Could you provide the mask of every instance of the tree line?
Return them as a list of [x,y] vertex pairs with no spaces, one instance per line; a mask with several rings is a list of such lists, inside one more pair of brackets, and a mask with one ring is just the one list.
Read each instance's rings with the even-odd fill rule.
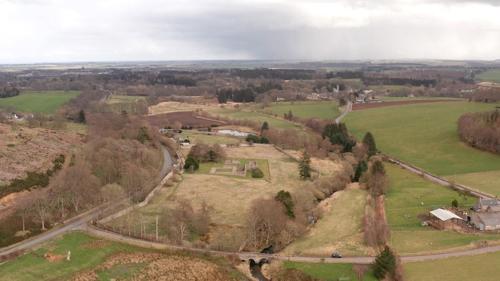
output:
[[471,113],[467,113],[461,116],[458,121],[458,132],[461,139],[463,141],[474,147],[495,153],[500,153],[500,111],[498,109],[489,112]]

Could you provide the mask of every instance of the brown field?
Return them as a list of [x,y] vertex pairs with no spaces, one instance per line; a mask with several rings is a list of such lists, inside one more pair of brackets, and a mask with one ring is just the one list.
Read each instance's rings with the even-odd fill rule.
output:
[[236,278],[224,268],[210,261],[194,257],[170,254],[150,253],[119,253],[106,259],[106,261],[94,269],[76,274],[72,281],[87,281],[102,280],[99,275],[104,273],[113,272],[120,268],[136,268],[135,272],[126,272],[124,277],[128,277],[138,281],[161,280],[166,280],[193,281],[197,280],[216,281],[226,281],[241,280],[240,278]]
[[30,128],[18,125],[0,124],[0,184],[8,182],[13,179],[25,176],[27,171],[44,171],[52,167],[52,161],[58,154],[68,154],[69,152],[82,144],[82,135],[73,132],[36,128]]
[[414,104],[428,103],[443,102],[459,101],[461,100],[440,99],[430,99],[426,100],[413,100],[393,101],[387,102],[371,103],[357,104],[353,104],[353,110],[361,110],[375,108],[391,106],[396,106]]
[[148,108],[148,115],[155,115],[167,113],[180,112],[189,111],[206,110],[210,108],[217,107],[217,104],[198,104],[181,102],[172,101],[162,102],[155,105],[153,105]]
[[301,187],[303,183],[299,180],[298,171],[298,164],[294,161],[267,144],[262,146],[226,148],[227,157],[237,159],[267,159],[269,163],[270,175],[270,181],[230,177],[217,175],[195,174],[185,174],[184,179],[177,188],[176,197],[187,199],[197,205],[204,201],[213,208],[212,218],[216,224],[231,225],[240,226],[245,220],[246,212],[253,200],[264,197],[269,197],[273,196],[280,190],[284,190],[295,191]]
[[174,125],[174,123],[180,123],[183,127],[196,128],[204,128],[214,126],[224,125],[226,123],[214,119],[210,119],[205,117],[197,116],[194,111],[186,111],[182,112],[177,112],[167,113],[155,115],[151,115],[147,117],[151,125],[161,128]]

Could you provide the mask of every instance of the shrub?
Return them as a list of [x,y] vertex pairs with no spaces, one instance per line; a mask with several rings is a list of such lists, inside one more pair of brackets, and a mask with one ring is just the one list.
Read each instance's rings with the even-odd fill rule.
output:
[[291,195],[288,191],[280,190],[275,197],[275,200],[283,204],[285,211],[286,215],[291,218],[295,218],[294,209],[294,203]]
[[455,198],[451,203],[452,207],[457,208],[458,208],[458,202]]
[[255,168],[251,170],[251,174],[252,178],[263,178],[264,176],[264,175],[263,171],[259,168]]
[[199,164],[198,160],[197,160],[191,156],[188,156],[184,164],[184,168],[185,170],[189,170],[194,171],[199,169]]

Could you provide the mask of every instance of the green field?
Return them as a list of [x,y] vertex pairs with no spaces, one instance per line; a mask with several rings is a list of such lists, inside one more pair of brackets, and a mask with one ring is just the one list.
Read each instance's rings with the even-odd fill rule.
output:
[[[0,279],[6,281],[51,280],[64,280],[69,278],[76,272],[95,267],[103,262],[107,256],[120,252],[130,252],[138,249],[126,245],[112,242],[106,243],[106,247],[89,247],[96,239],[81,233],[76,232],[66,235],[47,244],[43,247],[31,253],[22,256],[16,259],[0,265]],[[60,255],[66,255],[67,251],[71,251],[71,261],[51,262],[47,261],[43,256],[47,252]]]
[[206,133],[200,132],[193,130],[183,130],[181,134],[182,138],[188,138],[191,142],[193,144],[202,143],[210,145],[217,144],[235,144],[246,141],[242,138],[239,138],[235,137],[220,135],[210,135]]
[[[141,262],[141,255],[145,254],[160,253],[165,264],[176,263],[188,263],[179,269],[188,275],[196,275],[196,269],[191,273],[190,265],[194,265],[198,262],[206,262],[205,265],[218,269],[237,280],[244,280],[241,273],[232,268],[226,259],[201,255],[177,252],[156,251],[127,245],[121,243],[104,240],[92,237],[80,232],[72,232],[44,244],[41,248],[12,260],[0,264],[0,281],[26,281],[37,280],[41,281],[66,280],[71,280],[81,273],[91,273],[84,276],[77,276],[82,280],[98,280],[102,281],[117,280],[130,280],[138,273],[144,270],[154,274],[157,270],[162,271],[162,264],[154,265],[155,261]],[[60,256],[60,259],[50,261],[43,256],[47,253]],[[101,266],[113,257],[119,261],[109,266]],[[129,261],[126,256],[123,261],[114,255],[118,254],[130,254]],[[71,259],[67,262],[66,255],[71,250]],[[87,279],[95,273],[96,279]],[[163,268],[163,272],[168,271]],[[137,261],[133,261],[136,257]]]
[[38,92],[26,92],[14,97],[4,98],[0,98],[0,107],[12,108],[21,112],[42,113],[51,114],[56,112],[60,107],[71,99],[77,96],[80,93],[76,91],[42,91]]
[[482,81],[484,81],[500,83],[500,69],[495,69],[493,70],[489,70],[478,75],[477,76],[478,79]]
[[472,280],[483,281],[495,281],[499,280],[500,270],[498,263],[500,259],[500,252],[495,253],[464,257],[457,257],[439,260],[428,261],[424,262],[419,262],[404,264],[405,280],[410,281],[468,281]]
[[[457,132],[457,120],[463,113],[470,112],[491,110],[495,105],[491,104],[460,102],[438,102],[440,103],[408,105],[395,107],[386,107],[356,111],[349,114],[345,120],[351,132],[360,140],[367,131],[373,132],[378,147],[382,152],[441,176],[452,176],[471,173],[494,171],[500,170],[500,156],[478,150],[468,146],[460,141]],[[500,196],[500,177],[490,182],[489,192]],[[481,185],[473,182],[472,187],[480,189]]]
[[264,109],[265,111],[282,117],[291,110],[294,116],[302,118],[313,118],[330,119],[334,119],[340,115],[337,102],[333,101],[312,102],[309,101],[305,102],[284,102],[274,103]]
[[[326,281],[331,281],[346,280],[353,281],[358,280],[356,275],[353,269],[353,265],[349,264],[333,264],[309,263],[289,262],[285,262],[285,267],[299,270],[315,278]],[[368,271],[363,277],[362,281],[373,281],[377,280],[373,275],[371,271]]]
[[391,244],[397,249],[399,253],[419,253],[437,251],[444,251],[455,248],[466,247],[473,247],[475,242],[486,240],[500,240],[500,235],[491,235],[483,234],[479,235],[463,234],[451,231],[440,231],[421,225],[421,221],[417,216],[426,214],[433,209],[451,206],[451,201],[455,199],[459,202],[459,207],[468,208],[476,203],[476,199],[472,197],[463,196],[448,188],[435,184],[405,170],[393,165],[385,164],[389,177],[390,184],[386,198],[385,205],[388,222],[391,230]]
[[239,120],[247,120],[254,121],[258,123],[262,123],[266,120],[271,128],[286,129],[295,129],[302,130],[301,126],[288,121],[271,116],[260,112],[252,111],[241,110],[225,109],[218,109],[210,111],[212,114],[219,115],[227,118]]

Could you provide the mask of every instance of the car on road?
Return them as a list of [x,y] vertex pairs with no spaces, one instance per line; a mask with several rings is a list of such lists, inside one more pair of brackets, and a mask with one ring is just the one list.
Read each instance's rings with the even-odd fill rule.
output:
[[331,254],[331,258],[342,258],[342,255],[338,252],[334,252]]

